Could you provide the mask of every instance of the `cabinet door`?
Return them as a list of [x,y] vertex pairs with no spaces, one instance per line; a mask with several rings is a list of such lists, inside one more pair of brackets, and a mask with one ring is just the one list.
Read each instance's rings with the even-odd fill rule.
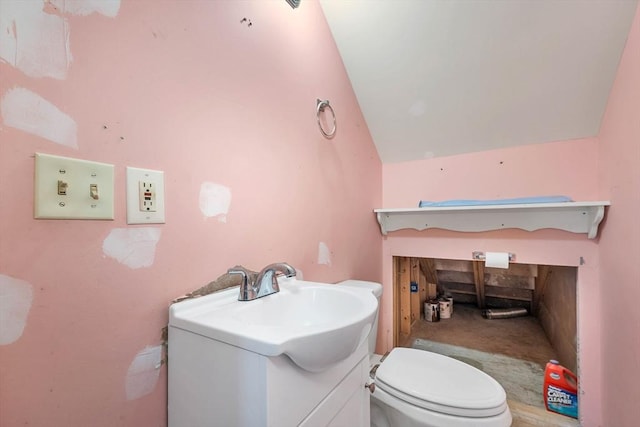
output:
[[304,427],[370,427],[370,391],[365,387],[368,377],[368,357],[360,362],[332,391],[300,425]]
[[363,386],[361,389],[356,390],[335,417],[328,425],[328,427],[352,427],[350,426],[366,427],[370,427],[370,391]]

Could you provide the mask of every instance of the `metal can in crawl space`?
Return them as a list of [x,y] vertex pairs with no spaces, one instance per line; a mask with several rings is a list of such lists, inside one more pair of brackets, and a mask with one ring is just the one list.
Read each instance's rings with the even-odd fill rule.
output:
[[424,306],[425,320],[431,322],[438,322],[440,319],[440,305],[438,300],[430,300],[425,302]]
[[451,317],[452,313],[452,298],[441,297],[438,301],[439,302],[440,316],[441,319],[448,319]]

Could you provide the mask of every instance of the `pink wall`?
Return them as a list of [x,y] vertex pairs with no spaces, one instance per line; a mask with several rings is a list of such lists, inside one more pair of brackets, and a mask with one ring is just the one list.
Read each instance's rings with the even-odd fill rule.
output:
[[[271,262],[285,260],[302,270],[305,279],[333,282],[351,277],[381,281],[381,236],[371,210],[381,205],[381,164],[318,2],[306,1],[294,11],[283,1],[122,1],[115,10],[85,15],[60,8],[65,3],[55,0],[47,4],[46,18],[36,9],[29,20],[1,29],[3,36],[17,36],[18,50],[29,44],[19,37],[26,34],[45,45],[34,58],[24,51],[0,63],[0,95],[4,101],[0,150],[0,298],[4,296],[0,328],[0,426],[166,426],[166,366],[152,367],[171,299],[206,284],[237,263],[256,270]],[[33,220],[34,152],[40,152],[115,164],[115,221]],[[164,170],[166,191],[166,225],[127,226],[125,206],[125,166]],[[61,121],[46,122],[33,104],[26,111],[7,97],[13,88],[24,88],[54,105],[77,125],[77,150],[67,132],[54,143]],[[333,141],[323,138],[316,125],[315,98],[328,98],[337,113],[338,131]],[[228,211],[214,215],[206,206],[221,204],[216,195],[202,193],[204,182],[226,187],[232,192]],[[36,19],[54,18],[54,33],[42,37],[46,27]],[[20,131],[10,119],[15,112],[20,120],[37,123]],[[68,30],[70,56],[65,56],[65,46],[45,41],[63,40]],[[120,238],[120,257],[105,249]],[[318,254],[321,241],[330,250],[326,255]],[[15,13],[15,8],[3,3],[3,13]],[[27,310],[22,331],[16,323]],[[152,230],[156,240],[138,230]],[[86,6],[108,3],[85,0]],[[32,2],[13,2],[23,7]]]
[[[577,201],[598,201],[598,144],[595,138],[542,144],[396,164],[383,164],[383,204],[384,208],[403,207],[416,207],[419,200],[441,200],[461,198],[486,199],[548,195],[566,195]],[[414,256],[469,260],[473,251],[494,251],[515,253],[519,263],[578,266],[578,316],[579,370],[581,382],[581,419],[584,426],[599,426],[602,418],[600,360],[601,339],[600,332],[601,292],[598,284],[599,258],[597,241],[589,239],[585,236],[557,230],[543,230],[532,232],[517,230],[503,230],[479,233],[463,233],[431,229],[423,231],[404,230],[388,234],[383,243],[383,278],[385,295],[391,295],[392,277],[392,256]],[[383,351],[391,347],[393,339],[391,298],[387,297],[382,304],[379,338]]]
[[599,277],[606,301],[616,300],[616,304],[602,304],[603,400],[605,425],[618,426],[637,426],[640,413],[637,403],[640,399],[640,311],[637,306],[640,299],[640,78],[640,7],[636,13],[603,120],[599,136],[600,176],[600,192],[612,202],[599,246],[601,265]]
[[385,164],[383,168],[383,200],[385,208],[417,207],[419,200],[439,200],[476,198],[491,199],[556,195],[566,195],[577,201],[598,200],[597,175],[594,171],[597,165],[597,140],[593,138],[532,145],[409,162]]

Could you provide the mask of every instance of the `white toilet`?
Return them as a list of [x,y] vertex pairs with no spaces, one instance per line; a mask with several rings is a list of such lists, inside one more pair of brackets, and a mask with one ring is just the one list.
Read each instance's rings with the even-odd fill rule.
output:
[[[452,358],[423,350],[404,348],[395,348],[384,358],[374,353],[376,344],[378,320],[377,316],[369,337],[369,351],[371,358],[371,366],[380,365],[375,371],[375,390],[371,396],[371,427],[506,427],[511,425],[512,417],[506,402],[506,395],[502,386],[490,376],[474,367]],[[380,300],[383,287],[378,283],[353,280],[348,280],[337,284],[368,289]]]

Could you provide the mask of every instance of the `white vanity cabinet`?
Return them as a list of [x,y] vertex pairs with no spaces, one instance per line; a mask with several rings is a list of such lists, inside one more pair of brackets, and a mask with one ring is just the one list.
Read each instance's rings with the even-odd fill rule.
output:
[[169,427],[206,427],[210,426],[231,427],[272,427],[305,426],[368,427],[370,422],[369,415],[369,391],[364,387],[368,379],[369,363],[366,339],[353,354],[323,371],[317,373],[306,371],[295,365],[286,355],[268,357],[191,332],[170,325],[169,330],[168,363],[168,405]]

